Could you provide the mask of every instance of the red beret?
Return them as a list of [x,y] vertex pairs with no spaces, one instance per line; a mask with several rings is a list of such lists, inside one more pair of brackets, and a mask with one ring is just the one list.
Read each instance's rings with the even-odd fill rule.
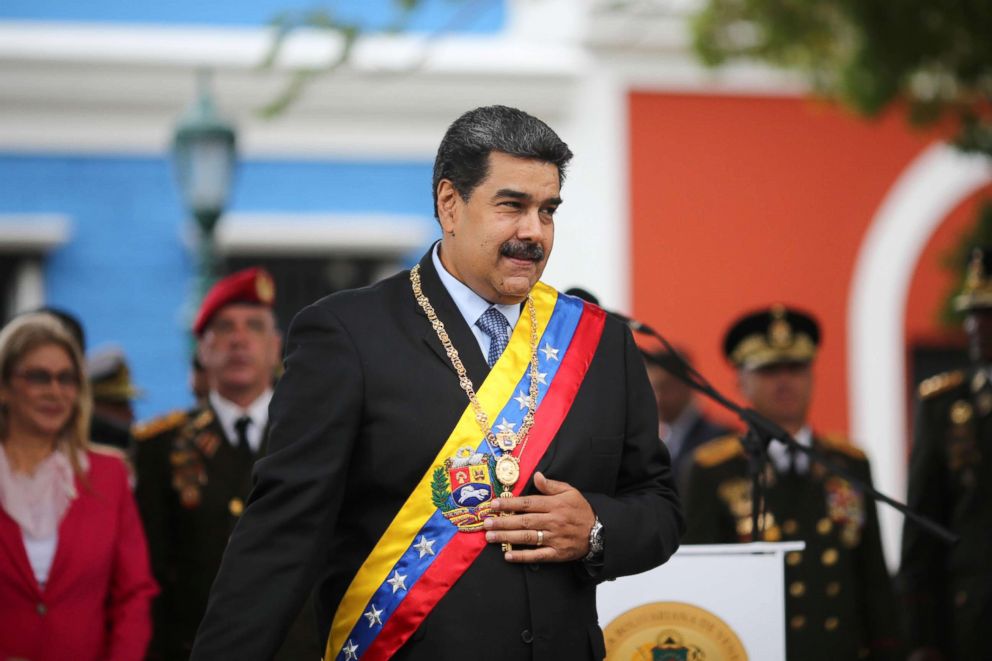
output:
[[275,289],[272,277],[265,269],[255,267],[236,272],[216,282],[204,298],[193,325],[194,334],[200,337],[214,315],[225,306],[234,303],[244,303],[262,305],[270,308],[274,305]]

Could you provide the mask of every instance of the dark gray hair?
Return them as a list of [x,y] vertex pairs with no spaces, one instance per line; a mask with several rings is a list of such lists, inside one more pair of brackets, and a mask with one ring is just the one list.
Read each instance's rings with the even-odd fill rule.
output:
[[438,149],[433,171],[433,193],[435,217],[438,217],[437,191],[440,180],[449,179],[463,200],[467,200],[475,189],[488,175],[489,155],[493,150],[518,157],[538,160],[555,165],[558,170],[560,182],[564,182],[566,166],[572,157],[572,152],[553,130],[540,120],[518,109],[498,105],[477,108],[462,115],[449,126]]

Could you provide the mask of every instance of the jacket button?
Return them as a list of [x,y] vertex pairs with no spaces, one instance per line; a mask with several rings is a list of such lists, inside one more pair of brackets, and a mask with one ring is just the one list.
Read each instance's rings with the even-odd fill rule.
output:
[[47,614],[47,608],[45,604],[39,601],[36,606],[36,611],[39,615],[43,616]]
[[524,643],[529,644],[533,642],[533,635],[531,631],[526,629],[521,632],[521,638]]
[[536,572],[540,570],[540,565],[536,563],[532,563],[527,565],[528,569],[533,572]]

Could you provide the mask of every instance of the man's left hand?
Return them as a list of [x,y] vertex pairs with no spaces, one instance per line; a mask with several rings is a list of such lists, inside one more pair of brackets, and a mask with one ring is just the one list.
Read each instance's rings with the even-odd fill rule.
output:
[[[494,511],[508,514],[504,516],[494,516],[485,520],[487,542],[495,543],[507,542],[513,545],[513,550],[504,554],[508,562],[522,563],[549,562],[566,562],[583,558],[589,553],[589,535],[595,520],[595,515],[589,503],[579,491],[567,483],[546,478],[541,472],[534,474],[534,485],[541,494],[495,500],[493,504]],[[518,545],[536,548],[518,549]]]

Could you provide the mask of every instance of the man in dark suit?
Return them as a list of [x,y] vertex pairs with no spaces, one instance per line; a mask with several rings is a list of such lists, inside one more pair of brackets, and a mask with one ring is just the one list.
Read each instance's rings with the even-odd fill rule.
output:
[[[894,597],[890,578],[884,563],[875,504],[865,493],[843,478],[830,474],[823,465],[775,441],[769,445],[762,535],[752,535],[752,500],[748,461],[737,436],[709,441],[695,452],[685,501],[689,527],[684,541],[695,543],[724,543],[791,540],[805,541],[806,548],[786,555],[786,658],[807,661],[843,659],[901,659]],[[842,466],[865,483],[871,484],[870,466],[864,454],[844,440],[814,435],[807,418],[813,390],[812,364],[821,338],[817,321],[801,311],[778,305],[746,315],[731,326],[724,340],[724,354],[737,369],[741,390],[751,407],[788,431],[800,444],[813,447],[833,464]]]
[[905,602],[914,661],[946,661],[992,658],[992,641],[983,627],[992,621],[992,277],[992,247],[975,249],[968,268],[964,289],[955,301],[955,307],[965,314],[964,326],[969,338],[972,368],[937,375],[920,383],[909,475],[908,504],[913,510],[944,525],[962,538],[955,546],[948,545],[908,520],[904,523],[900,585]]
[[[251,468],[256,458],[264,454],[273,376],[278,363],[281,343],[273,312],[274,286],[270,275],[262,269],[246,269],[218,281],[204,299],[192,329],[197,337],[197,351],[209,383],[208,402],[189,411],[176,411],[136,427],[137,500],[149,543],[152,565],[162,591],[154,606],[154,633],[149,659],[175,661],[187,659],[229,536],[241,514],[250,489]],[[279,656],[287,660],[320,654],[312,622],[307,633],[307,619],[298,620],[292,637]]]
[[[681,365],[671,353],[666,350],[650,352],[642,349],[648,376],[658,408],[659,434],[671,456],[674,477],[681,493],[685,492],[688,475],[694,451],[707,441],[729,434],[729,429],[711,420],[701,411],[691,388],[675,376],[681,369]],[[683,351],[678,351],[683,360],[688,361],[688,355]]]
[[[642,362],[628,330],[598,309],[537,283],[551,250],[562,174],[572,152],[544,123],[520,111],[498,106],[469,111],[448,128],[435,161],[433,198],[444,236],[413,269],[364,289],[334,294],[301,311],[291,326],[283,375],[272,402],[269,455],[255,466],[255,488],[227,549],[193,653],[193,659],[268,659],[308,591],[314,588],[319,627],[331,638],[326,658],[595,659],[605,655],[596,615],[595,584],[615,576],[643,571],[664,562],[677,548],[682,521]],[[462,431],[470,444],[445,460],[443,454]],[[558,326],[571,340],[554,339],[557,322],[575,312],[575,322]],[[474,483],[455,488],[471,472]]]

